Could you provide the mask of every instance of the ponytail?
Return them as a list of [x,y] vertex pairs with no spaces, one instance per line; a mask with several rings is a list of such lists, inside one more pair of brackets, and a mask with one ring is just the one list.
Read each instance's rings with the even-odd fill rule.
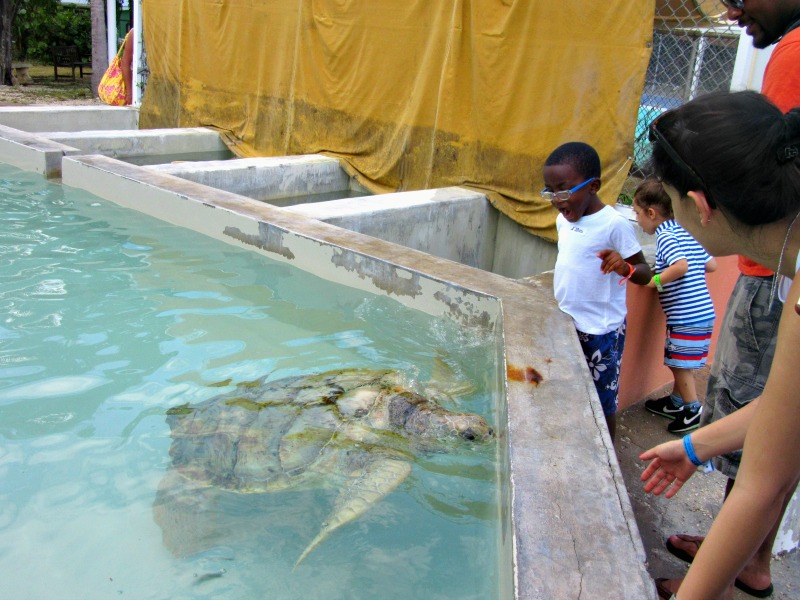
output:
[[[720,211],[746,226],[757,226],[777,222],[797,214],[800,209],[800,107],[784,114],[764,96],[753,91],[713,93],[701,96],[672,111],[663,114],[656,125],[666,145],[655,138],[653,144],[653,165],[657,174],[684,196],[688,191],[702,189]],[[689,169],[684,168],[669,154],[673,150]]]
[[800,161],[800,106],[790,110],[785,116],[785,134],[784,138],[778,146],[777,155],[779,163],[786,163],[792,161]]

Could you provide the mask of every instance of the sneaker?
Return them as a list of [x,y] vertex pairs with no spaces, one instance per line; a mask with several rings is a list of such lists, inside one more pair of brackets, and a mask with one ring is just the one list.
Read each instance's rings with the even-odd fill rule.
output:
[[682,434],[697,429],[700,424],[700,419],[703,407],[702,406],[698,409],[694,410],[684,405],[680,414],[676,417],[674,421],[667,426],[667,430],[671,433],[678,434]]
[[645,408],[649,411],[655,414],[671,419],[675,419],[678,415],[682,414],[683,409],[683,405],[676,407],[672,401],[670,395],[645,401]]

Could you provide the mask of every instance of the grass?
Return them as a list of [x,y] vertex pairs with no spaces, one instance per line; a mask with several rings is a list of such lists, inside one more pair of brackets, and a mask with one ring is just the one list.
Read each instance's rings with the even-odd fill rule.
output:
[[[67,103],[93,103],[93,95],[91,87],[91,73],[84,71],[84,78],[80,77],[77,71],[75,81],[70,78],[55,80],[52,65],[39,65],[35,64],[28,69],[34,83],[29,85],[7,86],[0,86],[0,105],[52,104]],[[62,75],[71,73],[68,69],[60,68],[58,73]]]

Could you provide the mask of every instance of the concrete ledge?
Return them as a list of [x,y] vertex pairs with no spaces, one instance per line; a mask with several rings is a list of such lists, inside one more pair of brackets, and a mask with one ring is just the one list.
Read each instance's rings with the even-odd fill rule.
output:
[[[339,165],[338,160],[320,155],[286,156],[157,165],[146,168],[286,208],[299,214],[475,267],[514,278],[529,276],[554,268],[556,245],[534,236],[490,206],[483,194],[456,187],[349,198],[350,192],[366,193]],[[291,199],[340,192],[342,199],[293,203]]]
[[61,162],[63,155],[78,154],[79,150],[27,132],[0,125],[0,161],[18,168],[39,173],[48,178],[57,178],[61,176]]
[[267,201],[276,198],[289,198],[307,195],[342,192],[345,197],[355,183],[340,166],[338,160],[320,155],[298,155],[300,156],[250,158],[225,161],[208,161],[201,163],[182,163],[149,166],[149,169],[179,177],[184,179],[258,200]]
[[215,131],[204,128],[187,128],[183,129],[125,130],[110,130],[71,132],[67,131],[43,131],[38,134],[55,142],[78,148],[82,153],[103,155],[120,158],[185,155],[211,153],[227,153],[228,149]]
[[367,197],[346,199],[287,207],[291,212],[412,248],[443,258],[488,271],[492,269],[497,223],[497,214],[482,194],[457,187],[385,194]]
[[38,106],[6,107],[0,107],[0,124],[17,129],[31,132],[101,130],[107,129],[122,130],[138,129],[139,110],[131,107],[91,106]]

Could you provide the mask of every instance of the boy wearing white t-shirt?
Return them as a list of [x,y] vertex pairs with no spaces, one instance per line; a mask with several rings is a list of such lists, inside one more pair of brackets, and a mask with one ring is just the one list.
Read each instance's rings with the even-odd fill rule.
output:
[[600,159],[593,147],[581,142],[570,142],[560,146],[545,160],[543,198],[551,202],[559,212],[556,221],[558,236],[558,250],[554,278],[554,293],[560,309],[572,317],[603,409],[610,436],[614,440],[620,365],[625,340],[626,296],[624,284],[627,279],[644,286],[651,280],[651,271],[644,258],[632,224],[611,207],[604,205],[597,194],[601,186]]

